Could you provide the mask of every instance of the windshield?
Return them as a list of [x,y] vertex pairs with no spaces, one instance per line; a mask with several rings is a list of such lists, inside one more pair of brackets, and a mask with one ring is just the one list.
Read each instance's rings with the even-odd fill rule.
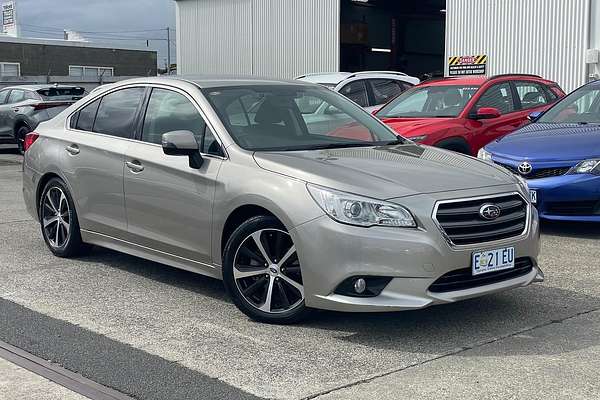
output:
[[577,90],[568,96],[554,107],[548,111],[536,122],[543,123],[575,123],[584,124],[589,123],[600,124],[600,87],[594,86],[587,86]]
[[351,101],[336,93],[324,88],[293,85],[260,85],[252,86],[212,88],[203,91],[229,131],[236,143],[246,150],[261,151],[278,151],[370,146],[407,143],[406,139],[399,138],[387,127]]
[[430,118],[457,117],[463,110],[468,102],[480,87],[476,86],[456,86],[428,86],[416,87],[405,92],[382,108],[377,114],[378,117],[385,118]]

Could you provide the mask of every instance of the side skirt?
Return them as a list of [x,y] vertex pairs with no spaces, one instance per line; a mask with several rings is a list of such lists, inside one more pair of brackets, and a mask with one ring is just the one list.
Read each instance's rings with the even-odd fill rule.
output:
[[221,266],[208,264],[188,259],[139,245],[109,236],[94,232],[81,229],[81,234],[83,242],[106,248],[170,266],[176,268],[222,280]]

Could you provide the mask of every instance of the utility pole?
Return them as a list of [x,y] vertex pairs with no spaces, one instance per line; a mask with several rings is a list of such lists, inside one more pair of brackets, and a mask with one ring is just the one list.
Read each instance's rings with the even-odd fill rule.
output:
[[167,75],[171,75],[171,47],[170,42],[171,44],[170,37],[170,27],[168,27],[166,28],[167,32],[167,56],[168,62],[167,71]]

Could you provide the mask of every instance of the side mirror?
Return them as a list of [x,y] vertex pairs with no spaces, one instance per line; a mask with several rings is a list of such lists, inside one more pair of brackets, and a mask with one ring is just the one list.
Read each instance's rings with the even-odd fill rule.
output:
[[501,115],[500,111],[496,108],[492,107],[481,107],[483,108],[478,109],[476,113],[472,116],[472,119],[478,120],[499,118]]
[[527,117],[529,121],[534,122],[540,118],[544,113],[543,111],[537,111],[530,113]]
[[185,156],[189,157],[189,167],[195,169],[200,169],[203,164],[203,159],[199,151],[199,146],[193,133],[189,131],[172,131],[174,132],[169,132],[162,135],[162,143],[163,151],[166,155],[175,156]]

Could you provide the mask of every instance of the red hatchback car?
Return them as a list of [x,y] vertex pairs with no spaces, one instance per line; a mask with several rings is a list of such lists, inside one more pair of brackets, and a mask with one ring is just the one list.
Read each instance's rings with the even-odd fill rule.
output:
[[532,75],[511,74],[491,77],[467,77],[445,78],[427,81],[405,92],[389,102],[374,114],[395,130],[400,135],[422,144],[431,145],[475,156],[479,149],[496,139],[506,135],[528,123],[528,117],[532,112],[545,110],[566,94],[557,83]]

